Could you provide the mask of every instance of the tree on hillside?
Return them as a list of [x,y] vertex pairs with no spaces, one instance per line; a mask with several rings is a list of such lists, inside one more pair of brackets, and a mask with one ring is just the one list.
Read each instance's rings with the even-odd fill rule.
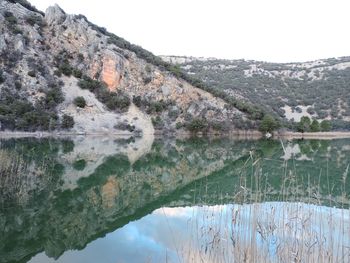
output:
[[320,125],[321,131],[330,131],[332,129],[332,125],[330,121],[327,120],[323,120]]
[[203,132],[207,130],[208,125],[206,120],[201,118],[194,118],[187,126],[188,130],[192,132],[192,133]]
[[302,117],[301,117],[300,121],[297,126],[297,130],[300,132],[306,132],[310,131],[311,121],[309,117],[308,116],[304,116]]
[[84,98],[85,97],[79,96],[74,99],[74,103],[77,107],[84,108],[86,106],[86,102]]
[[311,124],[310,127],[310,131],[313,132],[319,132],[320,130],[320,126],[318,121],[314,119]]
[[63,129],[69,129],[74,127],[74,121],[73,117],[72,117],[68,115],[64,114],[62,118],[61,127]]
[[279,128],[280,125],[279,124],[271,115],[265,115],[262,120],[259,127],[259,130],[264,133],[269,132],[271,133],[278,128]]

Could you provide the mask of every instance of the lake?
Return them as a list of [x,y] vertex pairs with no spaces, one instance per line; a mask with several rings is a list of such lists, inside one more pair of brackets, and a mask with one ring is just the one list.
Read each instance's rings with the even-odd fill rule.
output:
[[350,236],[349,183],[350,139],[326,140],[252,140],[225,138],[171,138],[167,139],[82,137],[63,138],[32,138],[0,139],[0,262],[198,262],[350,262]]

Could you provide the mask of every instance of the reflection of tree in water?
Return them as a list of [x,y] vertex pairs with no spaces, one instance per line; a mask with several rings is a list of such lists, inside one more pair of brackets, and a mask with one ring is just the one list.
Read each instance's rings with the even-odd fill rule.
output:
[[[179,198],[178,204],[184,203],[189,204],[193,203],[209,204],[240,203],[274,201],[301,201],[339,207],[349,207],[350,184],[347,178],[350,155],[347,150],[341,149],[350,141],[321,141],[313,140],[307,141],[302,140],[290,142],[292,146],[297,145],[301,151],[285,161],[282,157],[286,155],[279,141],[260,141],[254,145],[251,151],[237,160],[227,160],[223,168],[213,173],[208,177],[198,180],[187,186],[183,189]],[[298,159],[303,155],[307,155],[308,159]]]
[[[18,205],[0,213],[0,224],[7,228],[0,240],[0,254],[9,260],[24,260],[44,250],[49,256],[57,258],[67,249],[82,249],[92,240],[147,214],[163,205],[212,204],[235,202],[302,200],[310,199],[331,205],[343,205],[347,199],[338,198],[348,187],[348,182],[342,176],[346,168],[343,164],[346,157],[340,165],[336,160],[342,145],[350,142],[297,141],[302,153],[307,155],[313,161],[282,160],[283,150],[280,141],[237,141],[226,139],[198,139],[165,141],[156,140],[150,152],[131,164],[125,155],[117,154],[109,156],[90,174],[79,179],[76,188],[69,190],[62,189],[59,182],[65,169],[54,169],[55,164],[60,166],[57,156],[72,151],[74,146],[70,141],[63,142],[51,140],[31,142],[31,144],[19,147],[20,143],[9,142],[2,145],[2,150],[13,151],[30,163],[34,159],[36,167],[43,163],[48,163],[51,172],[56,171],[56,175],[52,177],[48,173],[44,175],[50,178],[58,178],[40,195],[32,195],[33,201],[25,209]],[[330,199],[324,199],[329,193],[337,193]],[[71,164],[64,164],[74,166],[79,159]],[[319,172],[328,169],[328,173]]]

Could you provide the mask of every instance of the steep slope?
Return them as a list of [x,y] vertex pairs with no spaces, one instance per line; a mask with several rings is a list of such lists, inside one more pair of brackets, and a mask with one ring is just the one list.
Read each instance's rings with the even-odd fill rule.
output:
[[[253,128],[257,125],[256,121],[249,120],[250,116],[236,108],[230,103],[190,84],[171,71],[171,66],[149,52],[122,39],[91,23],[82,15],[68,15],[58,6],[49,7],[44,15],[24,1],[10,1],[0,0],[0,62],[1,68],[0,77],[0,129],[37,130],[53,130],[66,129],[72,132],[87,133],[153,133],[154,129],[165,132],[187,129],[194,131],[202,130],[207,131],[213,130],[226,131],[242,128]],[[83,97],[86,102],[79,106],[76,101],[76,97]]]
[[203,58],[164,56],[163,60],[180,66],[184,71],[226,94],[263,107],[266,111],[274,114],[287,121],[299,121],[302,115],[321,120],[332,120],[334,129],[350,129],[350,57],[334,58],[301,63],[287,63],[283,64],[240,60],[226,60],[210,58]]

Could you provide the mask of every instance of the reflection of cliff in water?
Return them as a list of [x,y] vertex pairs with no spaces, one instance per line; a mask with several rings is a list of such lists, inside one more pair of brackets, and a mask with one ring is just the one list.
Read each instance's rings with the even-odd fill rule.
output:
[[[23,203],[21,199],[16,199],[9,205],[9,197],[3,202],[0,222],[5,230],[1,237],[1,255],[6,261],[26,259],[40,251],[44,250],[50,256],[57,257],[68,249],[81,249],[90,241],[126,223],[133,218],[137,218],[151,211],[163,203],[162,198],[169,195],[177,188],[202,177],[210,175],[214,171],[221,168],[225,159],[239,158],[241,151],[233,151],[232,145],[226,146],[225,142],[217,143],[208,148],[209,142],[204,141],[198,142],[155,142],[150,152],[146,153],[132,164],[127,154],[130,150],[137,151],[135,145],[138,139],[126,141],[109,141],[98,151],[96,145],[78,140],[63,142],[47,139],[38,141],[25,139],[2,143],[2,148],[8,152],[15,153],[25,161],[25,157],[30,153],[31,159],[27,161],[32,166],[42,165],[46,167],[53,162],[57,166],[61,167],[54,181],[50,181],[51,173],[42,174],[37,180],[40,185],[40,189],[28,188],[30,199]],[[45,147],[52,150],[52,154],[47,152],[43,155],[52,157],[44,160],[40,157]],[[10,197],[18,197],[14,192]],[[64,148],[66,144],[70,145],[69,149]],[[36,195],[31,195],[32,191],[36,191]]]
[[[140,157],[151,150],[153,141],[146,137],[132,138],[120,138],[118,139],[106,137],[74,137],[74,138],[61,140],[49,138],[36,139],[30,138],[4,140],[0,141],[0,180],[0,186],[1,192],[0,201],[4,202],[6,197],[14,202],[14,198],[23,205],[24,201],[28,199],[33,199],[33,191],[37,193],[43,190],[58,188],[61,190],[68,189],[73,189],[77,186],[77,182],[80,178],[88,176],[94,172],[96,168],[104,162],[106,157],[121,154],[125,156],[132,163]],[[31,195],[27,195],[30,191]]]
[[271,201],[292,202],[302,202],[341,208],[349,208],[350,183],[348,179],[350,159],[350,140],[326,141],[305,141],[301,140],[287,143],[260,141],[250,148],[253,150],[236,160],[227,160],[223,168],[214,172],[208,177],[197,180],[178,191],[177,196],[171,204],[172,206],[200,204],[255,203]]
[[[143,216],[164,205],[205,204],[220,204],[228,202],[245,202],[271,200],[283,201],[290,200],[309,200],[326,204],[341,206],[348,205],[348,195],[347,166],[349,162],[349,141],[300,141],[284,145],[285,149],[298,145],[300,152],[294,151],[288,160],[280,142],[217,140],[196,139],[171,141],[155,141],[152,147],[147,148],[143,147],[142,154],[138,153],[137,139],[133,139],[121,141],[93,139],[86,139],[70,141],[47,140],[35,141],[21,140],[2,142],[1,150],[10,153],[15,153],[32,167],[48,167],[37,181],[40,191],[32,185],[25,203],[16,200],[17,204],[9,207],[6,202],[2,204],[3,208],[0,213],[0,227],[4,230],[0,240],[0,253],[5,262],[24,261],[41,251],[45,251],[49,256],[58,258],[67,249],[82,249],[92,240]],[[300,154],[307,156],[307,160],[297,160]],[[136,151],[137,158],[128,157]],[[7,189],[7,185],[2,185],[2,189]],[[26,156],[33,158],[27,160]],[[14,197],[19,195],[6,195]]]

